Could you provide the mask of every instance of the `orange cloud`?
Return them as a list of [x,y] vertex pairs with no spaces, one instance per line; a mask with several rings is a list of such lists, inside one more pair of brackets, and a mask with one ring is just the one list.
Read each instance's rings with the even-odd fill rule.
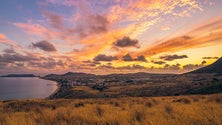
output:
[[0,43],[3,42],[12,42],[12,41],[8,39],[5,35],[0,33]]
[[[111,51],[114,42],[118,39],[124,36],[128,36],[133,39],[148,29],[152,26],[164,20],[162,15],[179,16],[186,16],[194,12],[191,10],[202,10],[196,1],[190,0],[176,0],[172,1],[164,0],[145,0],[129,1],[121,0],[116,4],[111,5],[110,7],[101,14],[91,12],[89,5],[90,1],[86,3],[82,4],[75,2],[71,2],[67,4],[64,2],[56,0],[53,0],[52,4],[61,4],[67,6],[75,6],[78,10],[76,15],[76,13],[70,17],[62,18],[66,16],[64,16],[53,12],[43,11],[43,14],[46,19],[44,25],[29,23],[14,23],[15,26],[19,27],[29,34],[38,36],[43,38],[50,39],[54,39],[62,40],[66,42],[74,43],[71,45],[80,44],[84,47],[79,47],[78,51],[69,52],[68,56],[72,59],[81,64],[80,61],[84,60],[93,59],[97,54],[107,53],[111,52],[111,55],[117,55],[121,57],[132,50],[122,49],[115,53]],[[184,8],[181,10],[175,11],[177,7]],[[142,53],[147,53],[145,50],[138,55],[145,55]],[[133,58],[137,57],[137,55],[132,55]],[[183,37],[177,39],[179,40],[183,40]],[[68,24],[69,27],[67,27],[63,24]],[[153,50],[159,50],[154,47]],[[71,49],[74,46],[70,46]],[[163,50],[161,51],[158,52],[163,52]]]
[[[175,14],[180,13],[180,15],[185,14],[182,16],[184,16],[189,13],[190,13],[191,10],[196,9],[202,10],[202,9],[198,4],[196,1],[190,0],[176,0],[172,1],[166,0],[145,0],[129,1],[125,1],[123,0],[119,2],[120,4],[119,6],[119,4],[110,8],[110,12],[108,18],[109,16],[110,21],[115,22],[120,20],[123,21],[127,21],[131,20],[135,21],[135,20],[139,21],[144,21],[145,19],[157,16],[161,13],[166,14],[164,15],[171,13]],[[184,7],[186,8],[182,10],[184,11],[174,12],[174,9],[177,7]]]
[[214,45],[221,44],[222,36],[222,18],[220,18],[215,20],[214,20],[199,26],[193,30],[192,30],[186,34],[183,35],[178,37],[172,38],[168,40],[162,41],[158,41],[156,45],[151,46],[146,49],[136,53],[135,55],[138,55],[143,54],[147,56],[151,56],[157,54],[165,52],[175,52],[191,48],[199,47],[208,46]]
[[[143,0],[141,1],[126,1],[128,2],[121,1],[119,2],[120,4],[110,7],[107,16],[108,21],[114,26],[118,24],[119,23],[124,23],[131,22],[127,25],[119,26],[118,27],[114,29],[110,29],[107,33],[103,34],[96,35],[96,34],[88,38],[82,40],[79,42],[85,45],[87,47],[80,52],[79,51],[78,55],[91,57],[91,58],[96,55],[105,51],[111,47],[113,42],[120,38],[124,36],[129,36],[133,38],[135,38],[139,35],[145,31],[151,26],[155,25],[156,24],[162,20],[160,16],[162,14],[167,15],[165,14],[170,14],[177,13],[173,11],[177,7],[185,7],[183,10],[187,10],[187,13],[191,13],[191,10],[194,9],[202,10],[198,4],[198,3],[190,0],[182,1],[153,0]],[[126,54],[125,50],[121,50],[121,55]],[[187,9],[186,7],[187,5],[188,7]]]

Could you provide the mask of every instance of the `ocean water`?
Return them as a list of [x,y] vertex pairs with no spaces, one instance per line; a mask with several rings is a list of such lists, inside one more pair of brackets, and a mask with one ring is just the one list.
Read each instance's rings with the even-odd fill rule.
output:
[[52,81],[46,80],[41,79],[36,77],[32,78],[18,77],[0,77],[0,100],[4,100],[21,99],[40,98],[45,98],[47,97],[54,92],[57,88],[57,83]]

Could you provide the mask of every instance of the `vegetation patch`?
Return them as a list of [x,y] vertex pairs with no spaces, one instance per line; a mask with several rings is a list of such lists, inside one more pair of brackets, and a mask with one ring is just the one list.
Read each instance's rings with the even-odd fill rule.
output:
[[192,102],[187,98],[179,98],[181,99],[173,100],[173,102],[178,102],[186,104],[190,104]]
[[189,90],[187,93],[188,94],[206,94],[221,93],[222,91],[222,81],[217,81],[215,82],[214,82],[208,85],[198,88]]

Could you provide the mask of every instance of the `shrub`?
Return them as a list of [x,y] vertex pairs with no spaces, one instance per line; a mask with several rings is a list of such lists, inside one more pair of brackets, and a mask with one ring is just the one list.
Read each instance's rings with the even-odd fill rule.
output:
[[119,107],[120,105],[117,101],[116,103],[115,101],[114,106]]
[[164,108],[167,113],[169,114],[173,113],[173,109],[172,106],[168,105],[167,104]]
[[84,103],[76,103],[75,106],[76,108],[80,107],[84,107]]
[[145,105],[150,108],[152,107],[152,103],[150,102],[146,102],[146,104]]
[[158,104],[158,101],[157,100],[153,98],[153,100],[152,98],[153,103]]
[[173,102],[178,102],[186,104],[190,104],[191,102],[189,99],[185,98],[179,98],[181,99],[173,100]]
[[134,119],[139,122],[142,122],[145,118],[146,115],[144,110],[135,110],[134,115]]

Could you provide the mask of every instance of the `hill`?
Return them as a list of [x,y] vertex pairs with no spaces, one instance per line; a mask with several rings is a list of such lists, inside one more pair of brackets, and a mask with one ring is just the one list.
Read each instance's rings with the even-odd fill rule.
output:
[[217,61],[210,65],[196,70],[189,72],[190,73],[211,73],[222,74],[222,57],[217,60]]

